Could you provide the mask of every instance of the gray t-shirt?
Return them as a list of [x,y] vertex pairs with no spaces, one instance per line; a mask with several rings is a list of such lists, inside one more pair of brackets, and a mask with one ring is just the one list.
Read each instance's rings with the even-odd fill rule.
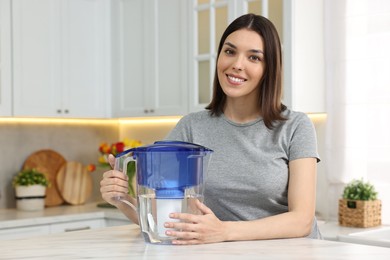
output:
[[[289,120],[274,123],[275,128],[271,130],[267,128],[261,118],[252,122],[240,124],[231,121],[224,116],[210,116],[209,110],[189,114],[183,117],[165,139],[170,140],[177,140],[191,142],[204,146],[213,150],[205,183],[204,202],[215,214],[222,221],[254,220],[286,212],[288,211],[288,162],[300,158],[315,158],[319,161],[315,131],[312,123],[306,114],[285,110],[282,115]],[[309,238],[321,238],[315,219]]]

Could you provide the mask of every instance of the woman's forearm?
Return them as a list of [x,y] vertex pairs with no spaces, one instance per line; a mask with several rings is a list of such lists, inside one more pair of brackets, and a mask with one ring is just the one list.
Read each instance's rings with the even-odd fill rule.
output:
[[281,238],[303,237],[309,235],[311,231],[311,228],[314,217],[308,214],[304,214],[297,212],[289,212],[261,219],[249,221],[231,221],[225,222],[226,225],[227,241],[250,240],[272,239]]

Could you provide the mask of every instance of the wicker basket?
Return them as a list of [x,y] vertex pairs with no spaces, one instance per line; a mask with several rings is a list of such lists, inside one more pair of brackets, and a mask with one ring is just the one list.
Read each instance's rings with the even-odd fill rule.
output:
[[381,225],[381,200],[366,201],[360,200],[355,200],[339,199],[339,224],[343,226],[354,227],[372,227]]

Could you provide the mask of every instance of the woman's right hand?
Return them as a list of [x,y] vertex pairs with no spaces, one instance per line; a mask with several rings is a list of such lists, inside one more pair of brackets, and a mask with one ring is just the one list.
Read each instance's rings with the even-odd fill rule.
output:
[[[128,179],[127,175],[122,172],[114,170],[110,170],[103,173],[103,178],[100,183],[101,188],[100,189],[101,194],[103,199],[110,204],[117,207],[121,203],[118,197],[125,198],[129,197],[128,192]],[[108,158],[109,162],[112,168],[115,163],[115,157],[110,154]]]

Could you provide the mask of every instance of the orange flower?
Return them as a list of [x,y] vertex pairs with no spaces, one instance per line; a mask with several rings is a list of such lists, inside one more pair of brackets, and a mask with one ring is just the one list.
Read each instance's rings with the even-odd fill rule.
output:
[[121,141],[114,143],[110,145],[106,142],[102,142],[99,147],[99,150],[101,154],[98,158],[99,165],[104,166],[111,166],[108,162],[108,155],[111,154],[115,156],[116,156],[120,153],[128,149],[137,147],[142,145],[141,141],[126,138],[122,141]]
[[111,150],[110,146],[106,143],[101,143],[99,147],[99,151],[104,154],[107,154],[111,153]]
[[96,170],[96,166],[94,164],[91,164],[87,165],[87,170],[88,172],[92,172]]

